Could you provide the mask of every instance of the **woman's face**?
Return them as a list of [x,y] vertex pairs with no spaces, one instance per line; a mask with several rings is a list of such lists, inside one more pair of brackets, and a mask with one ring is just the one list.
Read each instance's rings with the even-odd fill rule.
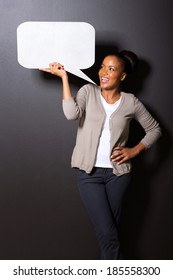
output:
[[116,56],[110,55],[108,56],[106,56],[103,61],[100,69],[98,73],[100,81],[100,85],[102,89],[108,90],[117,89],[119,86],[122,80],[126,77],[126,73],[124,72],[124,68],[123,64],[120,59],[119,60]]

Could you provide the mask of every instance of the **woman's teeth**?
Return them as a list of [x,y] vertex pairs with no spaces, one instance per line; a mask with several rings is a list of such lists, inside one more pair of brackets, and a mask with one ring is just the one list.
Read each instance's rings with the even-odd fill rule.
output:
[[107,78],[103,77],[100,79],[104,82],[108,82],[110,80]]

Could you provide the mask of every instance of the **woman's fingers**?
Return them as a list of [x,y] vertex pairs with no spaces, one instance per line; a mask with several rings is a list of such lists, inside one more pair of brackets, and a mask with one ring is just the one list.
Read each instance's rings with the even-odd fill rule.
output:
[[49,68],[45,68],[39,69],[39,70],[50,73],[56,75],[60,77],[62,77],[62,74],[63,76],[65,70],[63,65],[57,62],[53,62],[49,64]]
[[117,147],[115,148],[114,148],[112,156],[111,154],[111,159],[113,162],[117,162],[119,164],[123,163],[128,160],[132,157],[131,153],[131,149],[130,148]]
[[50,71],[51,73],[50,68],[39,68],[40,71],[42,71],[50,73]]

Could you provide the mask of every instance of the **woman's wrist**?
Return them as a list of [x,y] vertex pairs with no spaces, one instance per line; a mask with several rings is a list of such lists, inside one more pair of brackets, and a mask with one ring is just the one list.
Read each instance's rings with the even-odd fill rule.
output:
[[134,155],[134,157],[141,153],[141,152],[145,150],[145,145],[142,143],[140,143],[138,144],[132,148],[132,151]]
[[63,82],[68,82],[68,75],[66,71],[62,76],[61,78]]

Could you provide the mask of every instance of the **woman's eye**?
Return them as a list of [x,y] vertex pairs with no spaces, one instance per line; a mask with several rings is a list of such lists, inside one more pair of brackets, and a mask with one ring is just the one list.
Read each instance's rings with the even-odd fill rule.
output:
[[109,68],[110,71],[114,71],[115,69],[112,67]]

